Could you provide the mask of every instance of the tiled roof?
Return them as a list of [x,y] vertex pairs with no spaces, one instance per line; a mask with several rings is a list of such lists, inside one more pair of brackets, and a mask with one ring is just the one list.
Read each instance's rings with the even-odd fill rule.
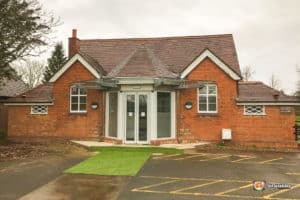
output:
[[114,68],[112,69],[108,75],[108,77],[137,77],[142,75],[148,77],[167,77],[174,78],[178,76],[174,73],[169,71],[167,67],[157,58],[151,50],[143,46],[139,47],[134,51],[118,65]]
[[239,96],[238,94],[237,102],[297,102],[297,98],[293,96],[290,96],[286,95],[282,92],[274,89],[268,86],[261,82],[251,81],[247,82],[239,82],[238,85],[238,90]]
[[45,83],[47,84],[40,85],[36,87],[31,90],[12,98],[10,98],[5,102],[14,103],[52,103],[54,99],[53,94],[53,83]]
[[[223,35],[199,36],[172,37],[156,38],[138,38],[116,39],[106,39],[84,40],[79,40],[79,51],[95,59],[103,68],[108,74],[114,70],[111,75],[117,72],[122,73],[118,75],[127,76],[133,75],[138,76],[151,76],[155,74],[153,67],[160,67],[154,65],[153,61],[159,61],[164,67],[162,75],[167,71],[174,73],[178,75],[198,56],[205,50],[208,49],[229,66],[234,71],[239,75],[241,75],[232,34],[227,34]],[[145,70],[148,66],[150,69]],[[120,68],[117,70],[113,69],[115,68]],[[143,57],[145,60],[141,61]],[[141,66],[136,64],[143,64]],[[140,67],[144,70],[138,69]],[[140,49],[142,47],[145,49]]]
[[18,79],[17,80],[4,78],[0,83],[0,97],[13,97],[25,92],[26,90],[27,92],[28,88],[27,86],[22,80]]
[[84,53],[79,51],[78,54],[80,54],[85,60],[86,61],[99,73],[105,75],[106,75],[106,73],[102,66],[94,59],[90,56]]

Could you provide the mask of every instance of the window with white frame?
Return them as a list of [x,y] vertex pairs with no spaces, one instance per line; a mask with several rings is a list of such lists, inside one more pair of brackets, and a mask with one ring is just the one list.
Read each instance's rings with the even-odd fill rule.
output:
[[198,112],[201,113],[217,113],[217,86],[214,84],[205,84],[203,87],[198,89]]
[[77,113],[86,112],[87,96],[87,90],[85,88],[81,88],[74,86],[71,87],[70,96],[70,111],[74,113]]
[[48,106],[46,105],[32,105],[31,108],[31,114],[48,114]]
[[244,115],[265,115],[265,107],[262,105],[245,105],[244,108]]

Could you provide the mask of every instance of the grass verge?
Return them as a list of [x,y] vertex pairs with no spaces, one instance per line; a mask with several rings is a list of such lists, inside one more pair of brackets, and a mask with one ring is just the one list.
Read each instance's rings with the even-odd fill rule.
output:
[[89,149],[100,153],[80,163],[65,171],[67,173],[84,174],[107,175],[131,176],[135,176],[140,169],[148,159],[152,153],[179,154],[183,153],[183,150],[174,149],[170,148],[148,147],[143,148],[143,147],[136,148],[134,147],[93,147]]

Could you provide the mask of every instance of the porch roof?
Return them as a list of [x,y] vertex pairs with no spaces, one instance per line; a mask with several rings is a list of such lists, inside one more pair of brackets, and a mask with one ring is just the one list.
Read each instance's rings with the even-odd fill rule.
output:
[[294,96],[289,96],[280,91],[274,89],[261,82],[257,81],[243,81],[238,83],[238,96],[236,100],[239,103],[293,103],[295,104],[300,103],[298,99]]
[[41,85],[40,85],[33,89],[19,95],[15,97],[9,98],[3,101],[5,103],[19,104],[22,103],[26,104],[27,103],[53,103],[54,99],[53,92],[53,84],[51,83],[46,83]]

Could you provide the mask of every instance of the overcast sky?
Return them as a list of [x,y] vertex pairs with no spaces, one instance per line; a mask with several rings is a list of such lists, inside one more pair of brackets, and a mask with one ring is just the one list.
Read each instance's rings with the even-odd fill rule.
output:
[[296,88],[297,77],[296,68],[297,63],[300,68],[300,0],[294,0],[207,0],[153,0],[149,1],[135,0],[40,0],[46,10],[52,11],[55,16],[60,17],[62,24],[57,29],[55,33],[55,40],[63,42],[66,48],[67,42],[67,38],[70,37],[72,28],[77,28],[78,32],[78,37],[83,39],[98,38],[143,37],[177,36],[196,35],[219,34],[229,33],[233,34],[241,68],[245,66],[250,65],[255,70],[254,79],[268,83],[272,73],[281,80],[281,88],[288,92],[293,92]]

